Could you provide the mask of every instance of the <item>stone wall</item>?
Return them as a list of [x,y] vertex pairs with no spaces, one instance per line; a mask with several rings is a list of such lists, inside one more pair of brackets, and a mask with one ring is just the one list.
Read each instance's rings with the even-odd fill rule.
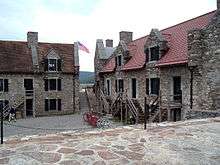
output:
[[161,106],[164,107],[168,107],[170,102],[174,101],[173,100],[173,77],[178,76],[182,77],[181,78],[181,82],[182,100],[182,110],[181,117],[182,119],[185,118],[186,114],[190,107],[190,72],[187,66],[185,65],[180,66],[166,67],[161,67],[160,70],[160,76],[161,80],[160,84],[161,98]]
[[[14,95],[16,99],[17,100],[23,96],[25,96],[24,83],[24,79],[28,78],[33,79],[34,96],[33,96],[34,101],[33,106],[33,110],[34,116],[39,116],[65,114],[71,114],[78,110],[79,102],[76,100],[79,100],[79,96],[75,95],[75,93],[80,89],[77,86],[78,79],[72,75],[68,74],[62,74],[58,75],[50,74],[45,75],[35,74],[36,75],[30,74],[13,74],[9,75],[9,74],[5,75],[1,74],[0,78],[5,78],[9,80],[9,92],[6,92],[2,95],[0,95],[0,99],[2,99],[9,100],[9,104],[12,105],[14,100],[12,100],[12,96]],[[60,91],[45,91],[44,86],[44,78],[53,78],[51,77],[57,78],[61,78],[62,80],[62,90]],[[62,110],[60,111],[50,111],[46,112],[45,109],[45,99],[48,99],[46,98],[57,99],[61,99],[62,106]],[[26,98],[27,97],[24,97],[24,102]],[[31,99],[33,97],[28,97]],[[75,89],[72,87],[76,87]],[[25,107],[23,110],[25,111]]]
[[189,61],[189,65],[193,70],[193,78],[194,76],[193,83],[193,110],[210,111],[220,111],[220,11],[218,10],[212,20],[210,24],[204,29],[194,29],[188,33],[188,45]]

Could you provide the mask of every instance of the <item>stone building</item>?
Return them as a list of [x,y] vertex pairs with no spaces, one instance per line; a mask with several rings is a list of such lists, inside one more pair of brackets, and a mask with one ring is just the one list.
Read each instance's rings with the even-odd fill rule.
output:
[[100,81],[100,87],[111,101],[115,99],[115,93],[120,92],[127,93],[127,97],[139,104],[143,113],[144,107],[144,97],[148,106],[152,106],[157,100],[159,107],[154,115],[163,114],[167,120],[175,121],[187,118],[214,116],[219,115],[220,99],[220,67],[219,69],[220,58],[219,54],[220,48],[220,17],[219,0],[217,0],[218,9],[209,13],[197,17],[162,30],[152,29],[149,35],[140,38],[135,40],[132,39],[132,32],[127,32],[123,31],[119,33],[120,40],[118,45],[101,70],[97,74]]
[[1,60],[0,69],[0,103],[1,109],[3,106],[5,111],[11,107],[15,107],[20,114],[24,117],[31,116],[37,116],[71,114],[79,110],[79,69],[78,48],[76,43],[72,44],[48,43],[38,42],[38,32],[27,32],[27,42],[19,41],[0,41],[0,62]]

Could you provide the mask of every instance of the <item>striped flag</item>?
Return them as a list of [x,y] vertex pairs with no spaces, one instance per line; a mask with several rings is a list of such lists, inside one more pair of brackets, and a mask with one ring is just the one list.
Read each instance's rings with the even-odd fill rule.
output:
[[78,41],[78,48],[83,51],[87,53],[90,53],[89,49],[84,45]]

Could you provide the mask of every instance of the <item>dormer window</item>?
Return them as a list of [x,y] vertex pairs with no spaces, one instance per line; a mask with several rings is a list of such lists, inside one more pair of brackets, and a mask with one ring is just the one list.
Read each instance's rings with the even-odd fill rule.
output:
[[150,61],[158,61],[159,59],[159,46],[154,46],[156,47],[151,47],[150,50]]
[[122,55],[119,55],[115,57],[116,66],[122,66]]
[[48,62],[48,71],[57,71],[57,59],[49,59]]
[[61,71],[61,59],[45,59],[45,71],[54,72]]
[[53,72],[57,72],[61,71],[61,59],[59,55],[52,49],[51,49],[44,61],[44,70],[46,71]]

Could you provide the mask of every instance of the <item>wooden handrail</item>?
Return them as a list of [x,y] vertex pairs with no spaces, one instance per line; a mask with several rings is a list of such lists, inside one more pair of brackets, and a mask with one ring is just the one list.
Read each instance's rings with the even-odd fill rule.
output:
[[136,107],[133,102],[127,94],[127,93],[126,91],[125,97],[127,101],[129,106],[131,107],[129,108],[131,112],[136,119],[136,123],[138,123],[139,119],[139,116],[138,111]]

